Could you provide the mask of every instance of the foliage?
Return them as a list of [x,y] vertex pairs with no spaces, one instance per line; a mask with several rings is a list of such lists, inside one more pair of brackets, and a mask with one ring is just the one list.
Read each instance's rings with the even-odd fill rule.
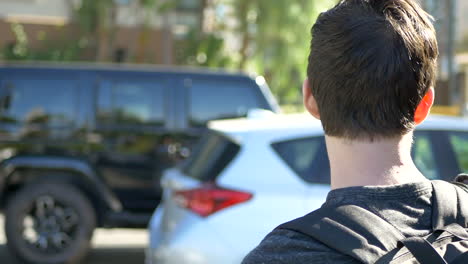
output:
[[76,20],[81,27],[85,33],[93,33],[98,29],[100,25],[106,23],[107,18],[109,10],[113,7],[115,1],[111,0],[101,0],[97,1],[93,0],[82,0],[80,5],[75,11]]
[[[290,102],[299,101],[302,81],[305,78],[307,61],[310,43],[310,29],[321,7],[318,5],[319,1],[301,0],[279,0],[275,1],[263,0],[241,0],[249,4],[246,17],[238,12],[241,18],[245,18],[247,23],[253,28],[252,32],[247,32],[250,36],[253,48],[249,54],[246,54],[248,58],[248,66],[260,73],[264,73],[274,92],[282,102]],[[332,2],[321,0],[320,3],[325,5]]]
[[26,34],[22,25],[17,23],[12,23],[11,25],[11,29],[15,36],[16,41],[15,42],[8,45],[6,47],[3,53],[4,54],[4,58],[8,60],[21,59],[26,58],[28,54],[28,41],[27,34]]
[[42,43],[42,48],[37,50],[31,50],[28,45],[29,41],[28,37],[22,25],[18,23],[11,24],[11,29],[15,36],[15,42],[6,46],[3,51],[3,59],[8,60],[26,60],[30,61],[34,60],[45,61],[71,61],[78,60],[81,52],[83,49],[83,43],[81,42],[73,41],[65,39],[59,40],[48,40],[45,35],[41,41]]
[[224,40],[220,37],[213,34],[201,33],[194,28],[187,36],[185,40],[178,44],[176,48],[178,50],[176,57],[178,64],[194,66],[200,66],[218,68],[231,68],[233,65],[232,60],[224,51]]
[[[240,41],[240,47],[235,51],[229,50],[230,63],[228,65],[243,70],[256,72],[265,76],[273,91],[282,103],[300,103],[300,89],[302,82],[306,75],[307,60],[310,43],[310,29],[319,11],[332,5],[336,0],[274,0],[215,0],[214,5],[214,10],[230,10],[217,20],[218,24],[216,30],[233,35]],[[219,66],[214,62],[210,62],[217,59],[208,57],[209,65]],[[224,57],[219,55],[223,50],[217,52],[219,58],[224,60]],[[236,26],[232,26],[231,20],[237,21]],[[231,43],[224,43],[225,47]]]
[[[320,10],[334,4],[335,0],[199,0],[202,5],[199,16],[202,20],[206,18],[205,10],[210,7],[216,15],[213,29],[206,31],[203,26],[192,28],[184,40],[178,41],[175,48],[177,64],[243,69],[247,71],[252,71],[265,76],[273,91],[282,103],[296,103],[300,101],[300,87],[305,75],[310,39],[310,28]],[[28,37],[20,24],[13,24],[12,29],[16,37],[16,42],[5,49],[3,58],[8,59],[75,60],[80,59],[80,54],[85,49],[96,51],[95,60],[110,60],[110,54],[113,49],[116,26],[116,0],[82,0],[80,5],[76,8],[74,18],[81,31],[81,35],[74,39],[53,40],[43,39],[43,46],[48,48],[41,51],[33,51],[28,48]],[[136,46],[137,62],[139,57],[145,59],[145,51],[149,45],[146,40],[151,32],[149,28],[150,18],[155,15],[163,15],[177,7],[179,0],[134,0],[132,5],[138,9],[137,15],[141,29],[138,37],[139,41]],[[206,21],[201,21],[201,26]]]
[[295,98],[299,93],[302,81],[305,76],[305,70],[310,40],[309,34],[312,23],[311,14],[315,13],[314,1],[275,1],[275,6],[271,7],[272,1],[260,0],[257,4],[258,15],[257,22],[258,27],[255,42],[257,48],[255,54],[255,60],[256,68],[265,74],[270,81],[271,85],[279,98],[285,100],[290,100]]
[[145,9],[150,9],[156,10],[159,14],[165,13],[177,7],[179,0],[164,1],[158,0],[139,0],[139,4]]

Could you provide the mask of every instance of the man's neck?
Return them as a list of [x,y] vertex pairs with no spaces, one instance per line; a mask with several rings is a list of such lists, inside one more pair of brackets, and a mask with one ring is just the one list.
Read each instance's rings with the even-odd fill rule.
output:
[[427,180],[416,167],[411,157],[412,133],[397,138],[378,140],[371,142],[366,141],[350,140],[334,137],[326,136],[326,140],[331,170],[331,188],[334,189],[356,186],[370,186],[393,185]]

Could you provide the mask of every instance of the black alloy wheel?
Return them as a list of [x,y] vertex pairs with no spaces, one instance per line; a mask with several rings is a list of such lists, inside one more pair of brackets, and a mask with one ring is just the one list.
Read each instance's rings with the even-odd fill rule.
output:
[[60,183],[34,183],[26,186],[21,190],[8,202],[5,217],[5,231],[8,241],[8,247],[17,257],[28,263],[56,264],[61,263],[75,263],[85,256],[88,250],[91,237],[96,224],[95,213],[88,199],[77,189],[71,185]]
[[54,199],[54,197],[48,195],[44,195],[37,198],[33,206],[23,219],[22,234],[24,239],[32,246],[44,252],[59,252],[65,249],[70,245],[71,241],[76,240],[76,233],[79,219],[76,210],[70,207],[67,207]]

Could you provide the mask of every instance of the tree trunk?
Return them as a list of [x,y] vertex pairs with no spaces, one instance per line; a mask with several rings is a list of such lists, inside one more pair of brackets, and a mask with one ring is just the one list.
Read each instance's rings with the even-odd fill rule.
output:
[[169,18],[168,14],[163,14],[163,20],[164,20],[162,32],[162,53],[163,57],[162,59],[162,63],[168,65],[173,64],[173,46],[172,31],[170,25]]
[[248,13],[249,4],[249,0],[241,0],[238,7],[239,8],[238,12],[238,16],[240,24],[239,30],[241,35],[242,35],[242,44],[240,50],[240,56],[239,69],[244,69],[247,61],[248,56],[248,52],[250,41],[250,36],[248,31],[249,29],[249,24],[247,15]]
[[135,59],[136,63],[144,63],[146,58],[148,57],[146,56],[147,50],[147,46],[149,38],[150,31],[147,25],[141,25],[141,26],[138,33],[137,48],[136,53],[136,57]]
[[201,2],[199,12],[200,16],[199,25],[199,32],[203,32],[205,24],[205,11],[208,6],[208,0],[201,0]]
[[115,38],[116,28],[115,22],[116,22],[117,11],[117,7],[113,4],[108,9],[106,8],[102,13],[103,17],[99,19],[97,31],[96,30],[97,36],[97,47],[96,60],[100,62],[110,61],[111,54],[114,48],[113,39]]

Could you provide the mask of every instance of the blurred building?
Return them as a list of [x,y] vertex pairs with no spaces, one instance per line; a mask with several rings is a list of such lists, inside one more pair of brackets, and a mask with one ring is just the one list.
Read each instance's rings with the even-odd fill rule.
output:
[[456,36],[457,38],[457,42],[459,43],[464,40],[468,40],[468,15],[467,17],[468,11],[468,1],[464,0],[458,0],[457,7],[457,24],[456,29],[457,27],[457,32]]
[[456,34],[462,37],[459,40],[459,54],[457,54],[457,64],[461,73],[460,86],[463,91],[463,96],[464,106],[462,109],[464,115],[468,115],[468,16],[465,14],[468,14],[468,1],[464,0],[459,0],[458,15],[458,25],[459,34]]
[[456,51],[460,49],[463,39],[468,36],[468,16],[464,15],[468,13],[468,2],[464,0],[422,0],[423,5],[428,12],[434,17],[439,45],[440,56],[439,58],[438,79],[436,87],[436,105],[456,106],[459,109],[463,110],[468,103],[464,98],[468,98],[466,94],[467,89],[466,82],[465,66],[461,64],[457,56]]
[[143,9],[139,0],[114,0],[112,10],[107,10],[108,18],[103,29],[97,29],[99,35],[94,41],[99,43],[86,43],[83,28],[79,26],[76,11],[82,0],[0,0],[0,49],[6,50],[13,48],[18,41],[18,34],[24,35],[22,40],[26,39],[28,49],[37,50],[50,48],[50,46],[72,41],[79,42],[90,47],[82,56],[82,60],[118,61],[146,63],[169,64],[174,64],[173,47],[174,39],[183,36],[192,27],[201,27],[202,11],[204,0],[180,0],[177,6],[164,13],[159,12],[155,9]]
[[12,29],[12,24],[19,24],[24,25],[24,30],[28,36],[27,41],[31,47],[38,47],[41,39],[43,38],[44,34],[51,34],[50,38],[56,39],[59,36],[55,36],[57,30],[51,30],[68,24],[71,16],[70,12],[71,8],[65,4],[69,2],[58,0],[52,0],[47,2],[34,0],[2,0],[0,3],[0,33],[2,37],[0,39],[0,47],[6,49],[16,43],[17,39]]

